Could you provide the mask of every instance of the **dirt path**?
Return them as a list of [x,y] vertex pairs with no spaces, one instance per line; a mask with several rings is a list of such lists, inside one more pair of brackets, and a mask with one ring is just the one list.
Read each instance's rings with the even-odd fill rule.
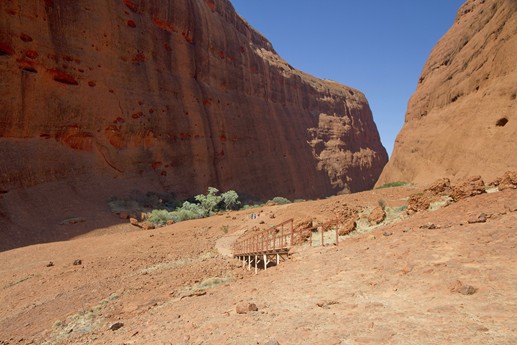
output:
[[246,231],[246,227],[244,227],[239,230],[231,234],[227,234],[220,238],[216,241],[215,247],[221,255],[229,257],[233,257],[233,252],[232,247],[234,242]]

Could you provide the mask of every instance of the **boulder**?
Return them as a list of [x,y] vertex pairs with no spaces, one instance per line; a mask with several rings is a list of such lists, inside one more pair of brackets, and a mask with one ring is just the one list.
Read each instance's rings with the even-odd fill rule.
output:
[[376,225],[382,223],[386,217],[386,213],[382,207],[380,206],[376,206],[378,207],[374,208],[368,217],[368,220],[371,225]]
[[481,177],[482,176],[473,176],[460,180],[457,184],[452,187],[452,191],[450,196],[452,197],[454,201],[458,201],[463,199],[481,194],[486,192],[485,188],[485,184]]
[[515,171],[508,171],[500,178],[499,182],[498,187],[500,191],[507,189],[517,189],[517,172]]

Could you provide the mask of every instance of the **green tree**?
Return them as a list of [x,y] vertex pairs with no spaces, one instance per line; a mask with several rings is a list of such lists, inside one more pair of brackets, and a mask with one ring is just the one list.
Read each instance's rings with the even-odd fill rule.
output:
[[219,191],[216,187],[208,187],[208,192],[206,196],[202,194],[195,196],[195,200],[199,203],[201,207],[204,211],[204,216],[211,216],[216,211],[218,206],[222,199],[222,197],[218,195]]
[[240,206],[240,201],[238,200],[239,196],[238,195],[235,191],[231,190],[230,190],[222,194],[221,195],[222,201],[224,205],[225,210],[231,210],[235,209],[239,204]]

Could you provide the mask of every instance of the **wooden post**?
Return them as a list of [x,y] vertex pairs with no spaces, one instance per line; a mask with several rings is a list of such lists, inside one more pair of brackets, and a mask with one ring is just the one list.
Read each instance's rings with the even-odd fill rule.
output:
[[259,256],[255,255],[255,274],[258,274],[258,257]]
[[280,256],[277,252],[276,257],[276,264],[278,267],[280,260]]
[[290,248],[293,244],[294,234],[294,229],[293,222],[292,219],[290,223],[291,225],[291,239]]
[[248,271],[252,270],[251,269],[251,255],[248,255]]
[[267,254],[265,254],[263,255],[264,263],[264,270],[267,270],[267,266],[268,262],[267,258]]

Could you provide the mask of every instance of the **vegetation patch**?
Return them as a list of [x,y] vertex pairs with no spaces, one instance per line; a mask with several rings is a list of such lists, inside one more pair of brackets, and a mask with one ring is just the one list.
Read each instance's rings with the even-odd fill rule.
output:
[[376,188],[376,189],[389,188],[396,187],[407,186],[411,184],[407,182],[397,181],[398,182],[393,182],[385,184]]
[[266,204],[271,204],[282,205],[289,204],[292,202],[286,198],[277,196],[267,202]]
[[51,336],[42,344],[47,345],[64,342],[68,340],[75,343],[72,339],[79,337],[85,334],[90,334],[106,325],[106,321],[103,314],[111,305],[113,301],[117,300],[120,296],[116,293],[112,293],[110,296],[103,300],[98,304],[89,309],[83,310],[66,318],[64,321],[58,320],[53,324]]

